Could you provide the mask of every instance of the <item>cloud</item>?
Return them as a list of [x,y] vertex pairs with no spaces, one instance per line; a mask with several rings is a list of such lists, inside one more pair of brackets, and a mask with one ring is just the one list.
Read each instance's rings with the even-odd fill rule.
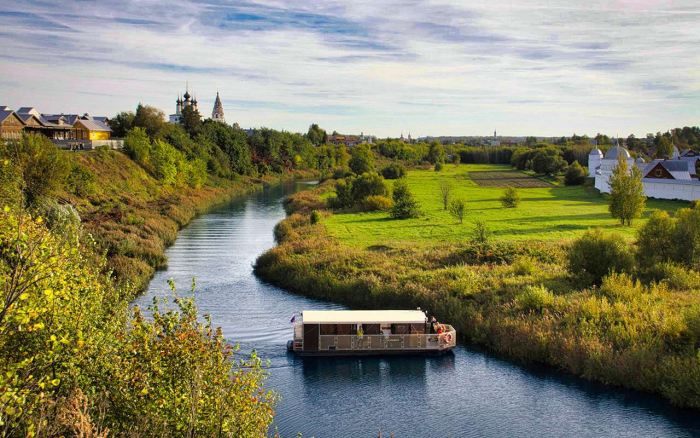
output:
[[384,136],[411,129],[414,135],[488,134],[496,124],[500,134],[560,135],[571,133],[634,133],[638,135],[697,122],[700,112],[697,100],[700,90],[700,27],[700,8],[695,1],[677,1],[671,6],[648,0],[617,0],[603,4],[569,0],[492,0],[488,2],[368,0],[174,0],[167,2],[132,0],[61,2],[60,7],[43,0],[1,5],[0,92],[8,106],[35,106],[46,112],[85,112],[108,115],[135,107],[138,102],[159,106],[168,113],[174,111],[174,100],[188,80],[203,109],[211,108],[217,89],[221,93],[228,118],[246,126],[265,126],[305,131],[311,122],[339,132],[363,132]]

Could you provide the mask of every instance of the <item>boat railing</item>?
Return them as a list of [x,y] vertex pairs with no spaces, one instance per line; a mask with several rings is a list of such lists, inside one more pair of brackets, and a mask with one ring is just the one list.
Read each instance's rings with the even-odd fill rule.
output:
[[329,351],[396,350],[441,350],[449,348],[453,348],[456,344],[456,332],[452,327],[446,331],[440,334],[401,334],[355,335],[320,335],[319,340],[319,351]]

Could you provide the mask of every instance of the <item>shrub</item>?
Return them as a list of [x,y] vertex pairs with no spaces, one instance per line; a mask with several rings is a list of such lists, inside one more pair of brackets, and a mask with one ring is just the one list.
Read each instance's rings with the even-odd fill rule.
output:
[[626,160],[621,156],[619,158],[618,165],[614,167],[609,182],[610,187],[609,204],[608,208],[613,218],[619,219],[621,224],[630,226],[635,218],[641,217],[645,207],[646,198],[644,195],[644,190],[641,171],[637,166],[633,166],[628,171],[628,165]]
[[492,233],[485,221],[481,220],[477,220],[472,234],[472,242],[476,244],[483,245],[488,243],[492,235]]
[[74,163],[72,166],[67,178],[67,189],[73,194],[80,197],[83,197],[94,194],[96,189],[94,174],[87,167],[80,163]]
[[444,210],[448,210],[449,202],[451,196],[452,190],[452,184],[448,181],[443,180],[439,182],[440,198],[442,202]]
[[600,296],[604,296],[611,301],[630,301],[642,294],[644,290],[639,280],[634,280],[629,274],[616,272],[612,272],[603,278],[601,286],[597,291]]
[[391,211],[391,217],[395,219],[402,219],[415,218],[419,217],[421,213],[418,204],[413,195],[406,180],[404,179],[399,179],[394,184],[393,197],[394,205]]
[[638,231],[636,245],[637,245],[636,258],[640,266],[643,271],[652,267],[660,263],[672,260],[674,253],[673,245],[674,239],[675,220],[670,217],[667,212],[663,211],[655,210],[652,214],[649,219]]
[[357,211],[369,212],[372,211],[383,211],[390,210],[394,204],[391,198],[385,196],[379,195],[372,195],[358,202],[356,206]]
[[623,273],[631,273],[633,268],[633,259],[630,246],[623,236],[616,233],[606,233],[600,228],[588,230],[585,234],[575,241],[569,250],[567,256],[568,268],[571,273],[578,276],[589,284],[599,284],[605,276],[612,272]]
[[313,225],[321,222],[321,215],[317,210],[313,210],[310,215],[310,223]]
[[670,289],[679,290],[694,290],[700,287],[700,280],[696,271],[689,270],[682,266],[673,262],[668,261],[661,262],[648,269],[644,278],[666,284]]
[[13,167],[19,177],[18,181],[23,190],[25,198],[28,204],[33,205],[43,198],[53,195],[62,188],[71,169],[70,163],[63,152],[57,149],[47,137],[39,135],[22,135],[21,139],[7,141],[0,149],[0,158],[9,161],[9,165]]
[[512,265],[512,270],[515,275],[522,276],[531,275],[537,272],[537,267],[536,260],[529,256],[520,256],[515,259]]
[[348,163],[351,170],[358,175],[365,173],[374,171],[374,161],[370,147],[367,145],[360,145],[352,148],[351,153],[351,158]]
[[437,161],[439,162],[435,163],[434,168],[435,171],[438,172],[443,170],[443,163],[441,161]]
[[583,184],[585,182],[587,175],[586,169],[579,164],[578,161],[574,161],[568,167],[565,174],[565,185],[570,186]]
[[463,199],[459,198],[452,201],[449,205],[449,212],[451,216],[457,220],[459,220],[461,225],[466,214],[466,203]]
[[553,306],[554,302],[554,294],[542,285],[536,286],[529,285],[517,296],[517,302],[520,309],[527,310],[531,310],[540,311],[546,308]]
[[688,267],[696,268],[700,266],[700,209],[692,209],[686,208],[677,211],[675,215],[676,225],[673,235],[674,256],[674,260]]
[[399,163],[395,162],[385,167],[382,171],[382,176],[386,179],[398,179],[402,178],[406,176],[406,167]]
[[349,169],[345,167],[336,167],[335,169],[334,167],[332,174],[332,178],[337,180],[339,179],[343,179],[351,175],[351,173]]
[[369,173],[363,173],[352,180],[352,184],[351,191],[353,204],[358,202],[370,196],[387,196],[389,193],[389,189],[383,177],[375,172],[371,172]]
[[127,135],[125,136],[123,150],[127,155],[142,166],[146,166],[147,165],[150,152],[150,140],[144,129],[139,127],[137,127],[128,131]]
[[352,193],[352,179],[344,180],[346,179],[339,179],[335,181],[334,189],[336,196],[328,199],[329,206],[332,208],[342,208],[349,207],[353,205],[354,201]]
[[499,200],[504,208],[517,208],[522,199],[516,189],[512,187],[507,187],[504,191],[502,195]]

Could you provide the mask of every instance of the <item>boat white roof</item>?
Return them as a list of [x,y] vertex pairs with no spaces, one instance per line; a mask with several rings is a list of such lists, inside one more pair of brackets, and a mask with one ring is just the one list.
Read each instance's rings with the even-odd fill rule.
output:
[[426,316],[424,312],[419,310],[371,310],[353,311],[349,310],[339,311],[317,311],[310,310],[302,312],[304,324],[361,324],[384,323],[426,323]]

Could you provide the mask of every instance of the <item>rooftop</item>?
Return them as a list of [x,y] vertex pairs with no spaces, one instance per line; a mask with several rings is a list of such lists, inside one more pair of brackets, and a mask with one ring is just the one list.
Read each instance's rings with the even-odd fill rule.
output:
[[427,318],[424,312],[419,310],[373,310],[353,311],[349,310],[341,311],[317,311],[309,310],[303,312],[303,323],[308,324],[366,324],[389,323],[425,323]]

